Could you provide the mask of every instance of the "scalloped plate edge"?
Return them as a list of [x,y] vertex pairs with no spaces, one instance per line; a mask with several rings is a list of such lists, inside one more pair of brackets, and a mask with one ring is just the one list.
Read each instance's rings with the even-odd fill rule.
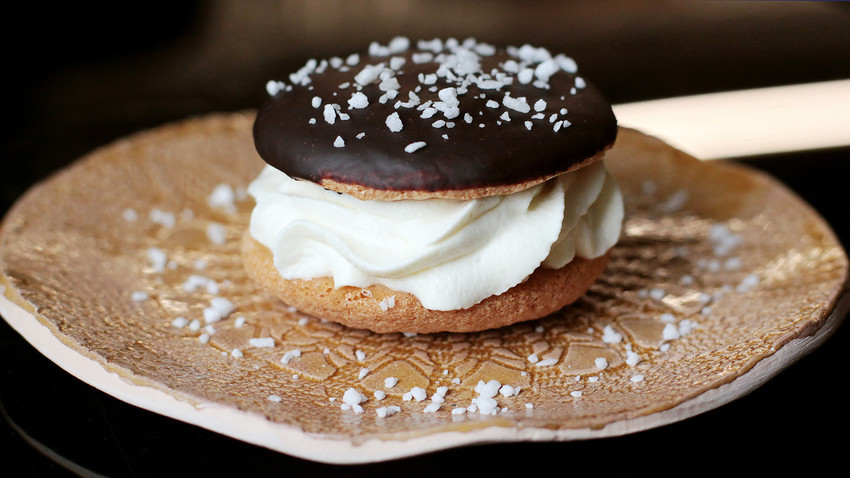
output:
[[199,400],[194,404],[154,387],[136,384],[80,353],[65,343],[31,313],[4,296],[4,286],[0,284],[0,314],[20,335],[43,355],[67,372],[84,382],[122,401],[149,411],[204,428],[242,441],[308,460],[333,464],[360,464],[392,460],[446,449],[483,443],[537,441],[566,441],[621,436],[677,422],[717,408],[751,392],[824,343],[840,325],[850,308],[850,289],[845,285],[823,325],[809,335],[792,340],[733,381],[699,395],[670,409],[639,417],[613,422],[600,429],[571,429],[557,430],[492,426],[465,432],[439,432],[404,440],[370,440],[356,445],[350,441],[318,437],[291,426],[272,422],[260,415],[217,403]]

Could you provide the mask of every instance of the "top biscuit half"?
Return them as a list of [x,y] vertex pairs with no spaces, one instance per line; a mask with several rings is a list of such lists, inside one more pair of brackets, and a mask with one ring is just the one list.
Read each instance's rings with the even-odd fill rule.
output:
[[582,77],[574,60],[562,54],[553,55],[545,49],[528,46],[499,48],[472,40],[435,40],[412,43],[405,38],[395,38],[386,46],[373,43],[365,53],[309,62],[285,81],[270,81],[267,86],[270,97],[258,112],[254,127],[255,147],[265,162],[291,177],[314,182],[325,188],[366,200],[387,200],[441,198],[466,199],[517,192],[600,159],[616,138],[617,123],[610,104],[596,88]]

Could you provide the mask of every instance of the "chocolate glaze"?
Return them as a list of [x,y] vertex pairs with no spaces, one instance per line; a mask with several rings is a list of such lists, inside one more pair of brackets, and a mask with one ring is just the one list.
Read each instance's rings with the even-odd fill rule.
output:
[[[400,191],[439,191],[505,185],[551,176],[565,171],[600,152],[613,143],[617,132],[616,120],[610,105],[595,87],[589,83],[572,94],[576,76],[561,70],[549,78],[549,90],[515,81],[499,90],[483,90],[472,83],[466,93],[458,95],[461,116],[448,120],[439,112],[429,119],[422,119],[420,109],[393,107],[397,101],[408,102],[408,92],[419,86],[418,73],[435,73],[438,63],[413,64],[410,49],[402,55],[408,60],[396,76],[401,86],[398,97],[383,104],[377,100],[383,93],[375,83],[364,86],[361,91],[370,99],[365,109],[349,109],[348,100],[356,90],[354,76],[366,66],[389,61],[390,57],[361,56],[360,63],[346,72],[329,67],[320,74],[313,74],[308,85],[297,85],[272,97],[260,108],[254,126],[255,147],[267,163],[292,177],[319,182],[324,179],[381,190]],[[323,118],[322,109],[326,103],[338,103],[351,119],[328,124]],[[481,57],[482,71],[488,72],[513,58],[502,49],[494,55]],[[502,99],[508,90],[513,98],[526,97],[532,111],[521,113],[502,106]],[[555,132],[548,117],[563,108],[569,111],[558,119],[567,119],[572,125]],[[402,131],[395,133],[388,129],[385,119],[396,111],[404,124]],[[544,119],[531,119],[534,104],[540,98],[547,102]],[[423,103],[428,100],[439,101],[438,93],[429,91],[427,84],[417,94]],[[405,145],[424,140],[427,146],[413,153],[405,153]],[[454,128],[435,128],[431,124],[439,119],[455,122]],[[436,85],[439,89],[458,85],[439,77]],[[310,102],[315,95],[323,98],[322,107],[314,108]],[[345,147],[333,146],[337,135],[344,139]],[[500,103],[495,109],[485,105],[489,98]],[[471,125],[464,121],[465,112],[474,116]],[[509,123],[499,118],[506,110],[511,117]],[[529,120],[534,123],[530,131],[523,123]],[[355,85],[340,89],[345,82]],[[355,137],[360,133],[366,133],[362,140]]]

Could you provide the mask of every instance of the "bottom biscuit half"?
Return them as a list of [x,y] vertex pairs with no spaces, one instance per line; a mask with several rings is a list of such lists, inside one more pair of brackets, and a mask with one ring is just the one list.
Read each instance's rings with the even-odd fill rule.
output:
[[608,254],[594,259],[576,258],[561,269],[539,268],[523,282],[501,294],[492,296],[466,309],[444,311],[425,309],[415,296],[409,293],[396,291],[382,285],[374,285],[364,288],[346,286],[337,288],[330,277],[305,280],[289,280],[282,278],[274,265],[271,251],[255,240],[246,232],[243,237],[242,254],[247,273],[259,286],[300,311],[354,328],[368,329],[380,333],[400,332],[423,333],[450,332],[472,332],[501,327],[546,316],[572,303],[582,296],[604,270],[608,261]]

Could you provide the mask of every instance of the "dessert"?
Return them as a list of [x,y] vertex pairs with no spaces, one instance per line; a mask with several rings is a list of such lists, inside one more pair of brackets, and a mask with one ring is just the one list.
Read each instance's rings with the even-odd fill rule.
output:
[[579,298],[604,270],[609,252],[619,237],[623,213],[621,191],[601,160],[616,138],[617,124],[610,106],[596,88],[584,80],[572,58],[527,45],[502,49],[473,40],[419,41],[395,38],[387,46],[373,43],[365,53],[309,62],[285,82],[268,82],[269,101],[259,110],[254,126],[255,147],[267,165],[247,189],[257,202],[242,244],[247,273],[262,287],[301,311],[350,326],[382,332],[464,332],[488,329],[549,315]]

